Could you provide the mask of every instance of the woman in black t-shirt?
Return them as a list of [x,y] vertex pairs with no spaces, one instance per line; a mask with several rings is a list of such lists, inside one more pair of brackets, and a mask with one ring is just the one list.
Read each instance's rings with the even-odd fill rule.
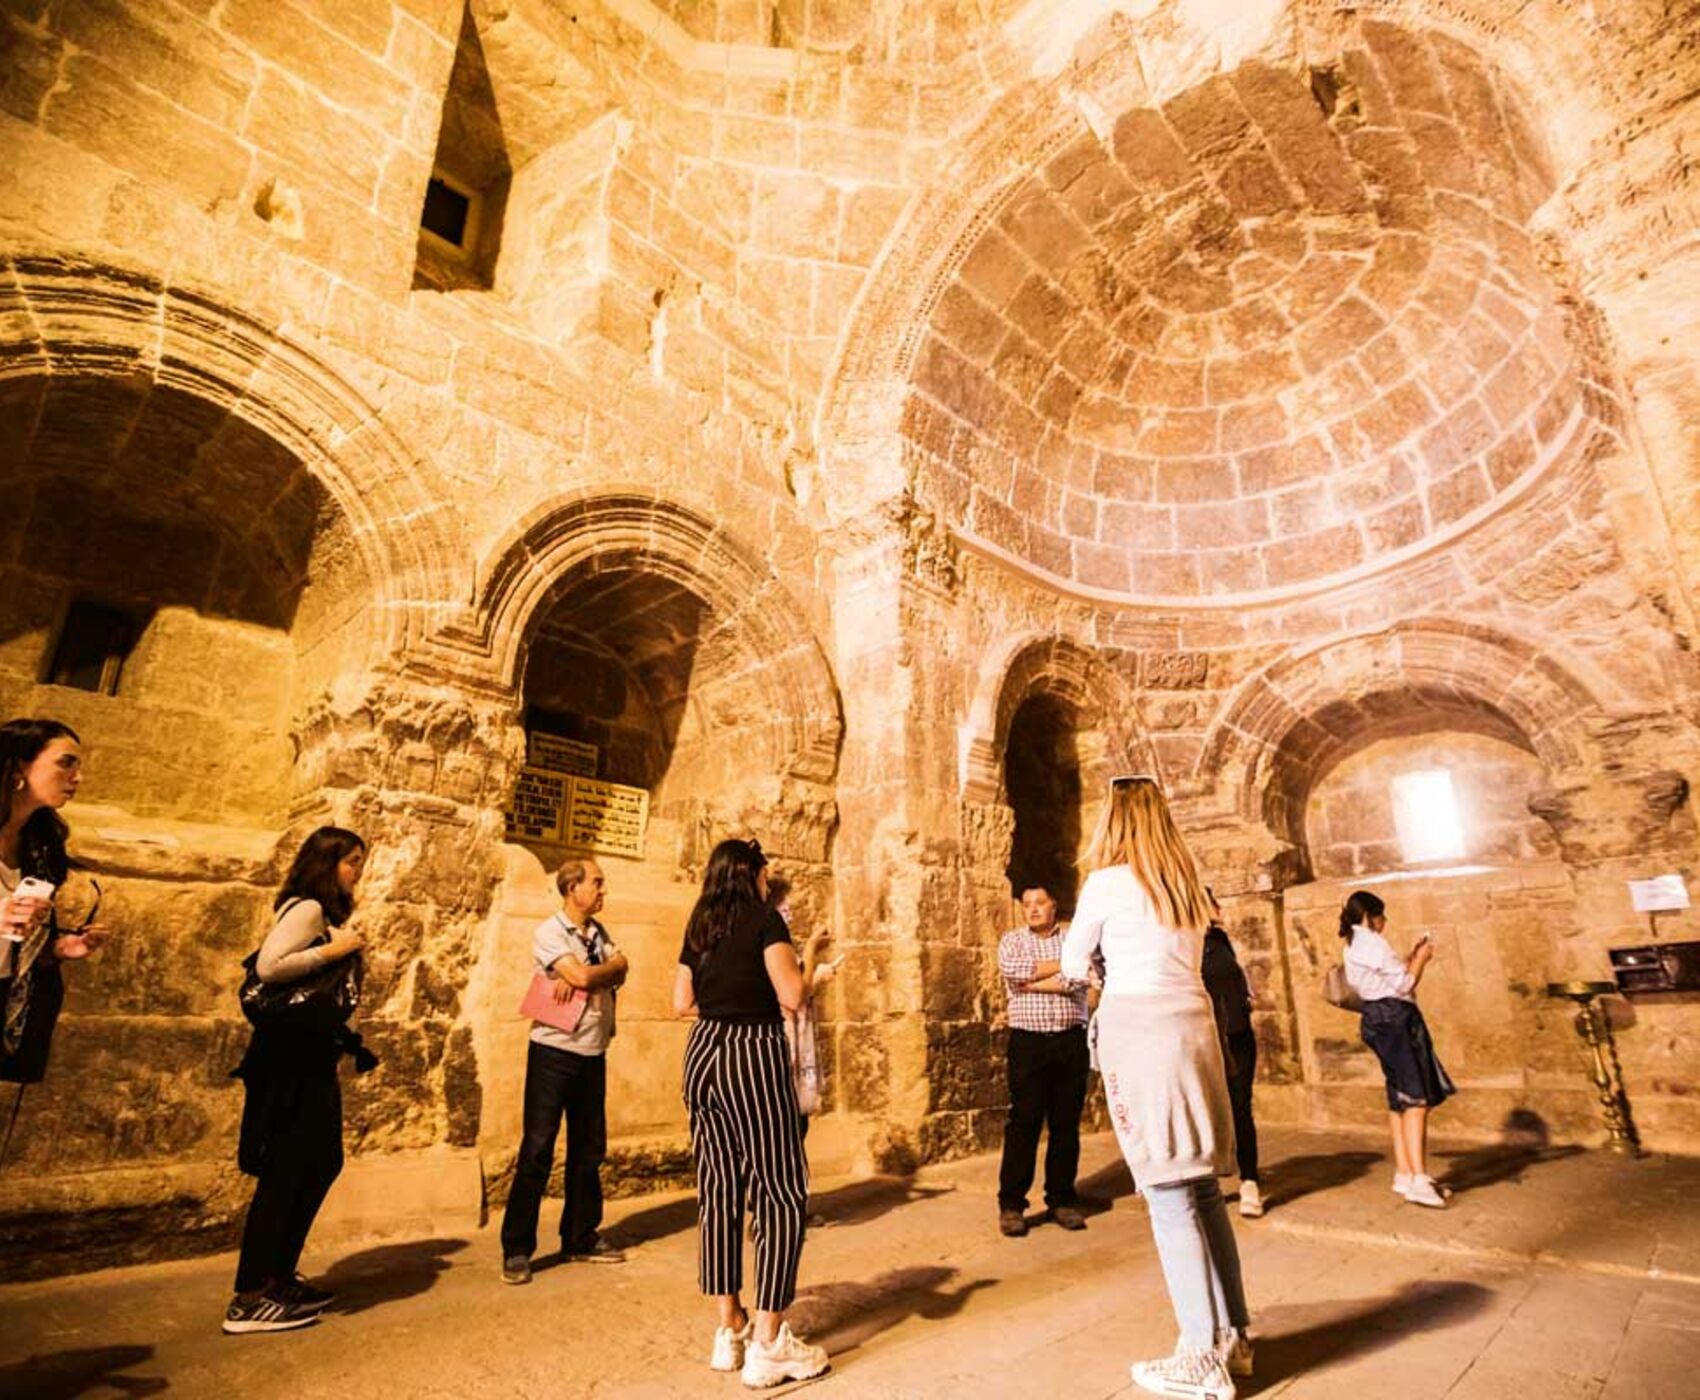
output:
[[[826,1351],[794,1336],[782,1316],[794,1299],[806,1219],[808,1183],[782,1011],[800,1008],[807,996],[803,976],[784,921],[767,903],[767,861],[757,842],[732,839],[720,842],[710,856],[700,896],[688,921],[676,976],[674,1003],[678,1015],[697,1014],[685,1055],[684,1090],[697,1169],[699,1200],[699,1281],[703,1293],[715,1298],[720,1315],[709,1364],[718,1371],[741,1370],[746,1385],[763,1387],[819,1375],[829,1367]],[[747,1194],[752,1204],[757,1276],[754,1318],[741,1303],[743,1204]]]

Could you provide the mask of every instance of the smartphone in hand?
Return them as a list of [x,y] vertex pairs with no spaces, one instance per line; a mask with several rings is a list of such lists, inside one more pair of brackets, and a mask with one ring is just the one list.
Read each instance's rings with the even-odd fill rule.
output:
[[[17,887],[10,892],[10,898],[51,901],[57,887],[52,883],[33,876],[22,879]],[[8,929],[0,933],[0,937],[13,943],[22,943],[25,937],[23,933]]]

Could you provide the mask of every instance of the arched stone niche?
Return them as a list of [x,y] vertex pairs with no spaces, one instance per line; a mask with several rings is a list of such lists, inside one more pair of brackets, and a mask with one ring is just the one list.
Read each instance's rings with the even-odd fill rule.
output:
[[[1464,1091],[1445,1113],[1456,1130],[1490,1135],[1537,1120],[1555,1140],[1587,1140],[1597,1132],[1593,1091],[1564,1006],[1544,996],[1549,979],[1610,976],[1606,948],[1623,941],[1624,878],[1693,860],[1693,825],[1684,786],[1666,769],[1649,773],[1639,748],[1614,749],[1612,714],[1623,701],[1598,674],[1574,667],[1558,646],[1541,648],[1478,625],[1428,618],[1370,636],[1342,639],[1283,659],[1245,682],[1207,741],[1201,765],[1231,794],[1244,829],[1267,831],[1280,848],[1265,872],[1270,895],[1236,900],[1243,927],[1269,928],[1271,956],[1260,986],[1260,1024],[1278,1071],[1270,1087],[1270,1111],[1315,1121],[1366,1124],[1385,1111],[1379,1071],[1348,1016],[1321,1000],[1321,975],[1339,956],[1337,912],[1353,888],[1369,888],[1388,902],[1391,940],[1403,949],[1419,931],[1431,932],[1441,953],[1422,985],[1422,999],[1441,1054]],[[1464,799],[1465,847],[1454,859],[1409,856],[1389,831],[1353,846],[1351,862],[1311,844],[1333,819],[1316,806],[1344,787],[1386,786],[1393,774],[1417,767],[1446,770]],[[1626,1033],[1622,1049],[1633,1089],[1664,1142],[1690,1141],[1681,1071],[1668,1062],[1668,1010],[1638,1008],[1626,1025],[1646,1017],[1644,1033]],[[1338,805],[1346,823],[1378,819],[1359,791]],[[1693,741],[1671,734],[1657,752],[1674,759]],[[1468,802],[1490,782],[1499,788],[1472,812]]]
[[[683,1125],[675,1084],[685,1027],[670,1014],[672,969],[703,861],[714,841],[728,835],[757,835],[778,872],[795,881],[794,917],[812,929],[831,910],[830,845],[837,818],[833,787],[843,723],[831,671],[800,609],[757,554],[695,507],[646,493],[612,489],[555,502],[519,522],[482,571],[471,618],[438,636],[437,658],[454,652],[462,668],[507,691],[518,722],[598,746],[601,778],[646,788],[651,798],[643,857],[597,853],[610,883],[604,920],[635,969],[620,999],[620,1053],[611,1058],[610,1119],[617,1170],[651,1176],[680,1169]],[[485,1089],[480,1144],[493,1177],[506,1173],[517,1145],[525,1028],[514,1013],[528,975],[531,930],[559,904],[550,879],[567,846],[510,843],[503,847],[504,876],[485,935],[471,995]]]
[[[390,744],[351,777],[347,712],[371,695],[375,679],[451,597],[458,548],[444,490],[344,377],[292,340],[201,293],[109,265],[13,255],[0,278],[0,479],[7,496],[6,607],[0,678],[8,713],[51,714],[80,729],[88,752],[88,780],[70,816],[74,854],[99,877],[119,939],[78,971],[55,1043],[55,1077],[109,1087],[105,1097],[35,1095],[17,1129],[18,1191],[7,1202],[26,1242],[34,1208],[52,1209],[55,1173],[74,1172],[85,1200],[181,1235],[218,1232],[239,1206],[242,1189],[227,1173],[241,1095],[227,1077],[247,1034],[233,998],[241,960],[265,931],[273,890],[302,830],[334,813],[375,842],[369,896],[382,906],[396,877],[410,873],[393,790],[410,768]],[[383,946],[368,982],[372,1037],[395,1056],[382,1088],[352,1090],[350,1115],[367,1147],[396,1146],[402,1119],[417,1142],[442,1140],[441,1066],[448,1028],[415,1037],[414,968],[405,948]],[[57,684],[49,660],[77,600],[128,613],[138,634],[112,693]],[[456,805],[431,795],[441,818]]]
[[[820,415],[821,491],[848,513],[855,482],[887,479],[864,468],[890,439],[900,442],[904,485],[966,545],[1056,589],[1105,602],[1194,609],[1296,596],[1380,574],[1442,547],[1556,473],[1580,470],[1595,421],[1617,427],[1609,355],[1590,332],[1558,247],[1535,220],[1562,170],[1524,94],[1494,58],[1521,59],[1526,36],[1494,25],[1422,28],[1306,12],[1304,67],[1292,60],[1292,31],[1272,19],[1259,44],[1184,42],[1153,17],[1109,16],[1062,81],[1026,84],[968,142],[958,170],[918,205],[866,294]],[[1516,62],[1518,77],[1544,84],[1546,66]]]
[[1590,756],[1586,717],[1602,713],[1597,693],[1613,694],[1603,683],[1595,692],[1552,658],[1551,651],[1474,624],[1430,618],[1400,624],[1371,635],[1329,641],[1293,653],[1243,681],[1207,734],[1194,777],[1228,794],[1243,821],[1264,825],[1288,852],[1275,876],[1277,886],[1307,877],[1310,866],[1303,852],[1305,803],[1315,778],[1369,735],[1405,727],[1459,727],[1496,734],[1536,753],[1550,773],[1576,773]]

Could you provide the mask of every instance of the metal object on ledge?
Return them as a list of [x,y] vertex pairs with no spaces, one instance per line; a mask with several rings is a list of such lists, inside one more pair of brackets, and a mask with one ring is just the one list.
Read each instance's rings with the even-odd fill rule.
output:
[[1576,1002],[1579,1008],[1574,1022],[1577,1033],[1591,1053],[1594,1082],[1608,1130],[1608,1149],[1627,1156],[1639,1156],[1641,1150],[1629,1103],[1609,1017],[1599,1003],[1599,998],[1618,992],[1617,983],[1606,981],[1572,980],[1547,984],[1547,996]]

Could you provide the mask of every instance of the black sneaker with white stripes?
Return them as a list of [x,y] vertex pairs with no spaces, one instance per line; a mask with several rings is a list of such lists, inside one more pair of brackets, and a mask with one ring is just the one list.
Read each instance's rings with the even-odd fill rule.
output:
[[273,1291],[248,1299],[232,1297],[221,1328],[226,1334],[238,1334],[288,1331],[308,1326],[318,1321],[318,1310],[306,1308],[286,1300]]
[[317,1313],[325,1308],[337,1298],[334,1292],[314,1287],[302,1275],[296,1274],[293,1279],[275,1287],[274,1294],[279,1300],[304,1312]]

